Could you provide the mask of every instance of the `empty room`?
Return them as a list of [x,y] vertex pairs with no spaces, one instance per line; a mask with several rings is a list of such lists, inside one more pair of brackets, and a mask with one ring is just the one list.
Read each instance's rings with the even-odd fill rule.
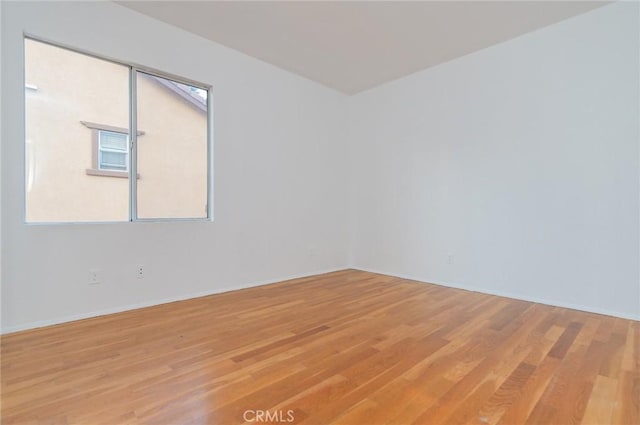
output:
[[0,241],[0,404],[1,425],[233,425],[237,424],[364,425],[536,424],[640,425],[640,3],[633,1],[102,1],[0,1]]

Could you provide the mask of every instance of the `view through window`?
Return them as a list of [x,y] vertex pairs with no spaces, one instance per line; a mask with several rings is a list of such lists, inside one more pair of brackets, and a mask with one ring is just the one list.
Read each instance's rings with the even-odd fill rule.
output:
[[[64,222],[127,221],[153,219],[201,219],[210,217],[209,198],[210,155],[209,130],[209,90],[204,86],[189,83],[34,40],[25,38],[26,187],[26,221],[31,223]],[[136,179],[130,178],[135,171]]]

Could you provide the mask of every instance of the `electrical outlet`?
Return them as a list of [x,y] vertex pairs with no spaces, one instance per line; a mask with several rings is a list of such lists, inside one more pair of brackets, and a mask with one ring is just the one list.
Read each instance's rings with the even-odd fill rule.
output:
[[91,285],[100,284],[102,280],[102,274],[100,270],[98,269],[91,269],[89,270],[88,283]]
[[447,264],[453,264],[454,260],[454,255],[450,253],[447,256],[447,261],[446,259]]
[[145,275],[145,267],[142,265],[138,265],[137,268],[136,275],[137,279],[144,279]]

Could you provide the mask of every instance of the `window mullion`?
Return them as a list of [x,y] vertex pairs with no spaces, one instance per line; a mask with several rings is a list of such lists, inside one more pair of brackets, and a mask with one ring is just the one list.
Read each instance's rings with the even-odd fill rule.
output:
[[130,151],[129,158],[129,193],[130,197],[129,201],[130,209],[130,221],[137,221],[137,132],[137,84],[137,70],[130,66],[130,82],[129,86],[130,90],[129,95],[130,106],[129,119],[129,138],[130,142],[129,147]]

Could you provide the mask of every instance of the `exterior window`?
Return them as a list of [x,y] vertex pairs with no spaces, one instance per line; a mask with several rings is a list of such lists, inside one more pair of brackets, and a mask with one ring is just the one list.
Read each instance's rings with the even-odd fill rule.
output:
[[128,134],[100,130],[98,138],[98,164],[100,170],[128,171],[129,145],[129,139]]
[[[88,129],[84,133],[90,133],[90,137],[86,138],[87,142],[91,141],[91,151],[90,155],[91,167],[86,169],[86,175],[96,176],[124,178],[129,178],[129,145],[130,139],[128,134],[129,129],[85,121],[81,121],[81,124]],[[137,131],[138,138],[144,135],[145,131]]]
[[205,85],[126,64],[117,63],[31,39],[25,37],[25,81],[30,82],[25,88],[25,221],[32,223],[211,219],[211,161],[210,89]]

